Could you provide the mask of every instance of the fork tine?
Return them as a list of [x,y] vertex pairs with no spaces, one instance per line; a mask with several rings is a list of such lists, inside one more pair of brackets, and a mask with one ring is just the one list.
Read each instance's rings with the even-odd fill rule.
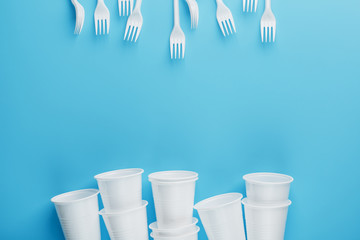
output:
[[250,7],[251,8],[250,12],[254,11],[253,10],[253,6],[254,0],[251,0]]
[[107,34],[109,34],[110,26],[110,19],[108,18],[106,22],[107,24]]
[[226,36],[225,33],[222,23],[223,22],[218,21],[218,23],[222,32],[224,36]]
[[246,6],[246,0],[243,0],[243,12],[245,12]]
[[95,27],[96,35],[98,35],[98,29],[99,31],[98,26],[98,19],[95,19]]
[[256,12],[257,8],[258,0],[255,0],[254,12]]
[[130,29],[129,23],[127,23],[124,36],[124,39],[125,41],[128,33],[129,27]]
[[134,38],[137,33],[137,26],[136,28],[135,26],[132,34],[131,40],[132,42]]
[[273,27],[273,42],[275,42],[276,26],[275,24]]
[[170,41],[170,49],[171,59],[173,59],[173,44],[171,40]]
[[265,42],[269,41],[268,40],[268,27],[266,24],[265,29]]
[[229,30],[230,30],[230,34],[234,33],[232,32],[232,28],[230,22],[232,20],[229,19],[225,21],[225,26],[226,24]]
[[228,27],[226,23],[226,20],[225,20],[221,23],[223,24],[226,31],[226,34],[229,35]]
[[261,28],[260,26],[261,30],[261,41],[264,42],[264,26],[262,22],[261,24]]
[[185,54],[185,41],[182,45],[182,58],[184,58]]
[[236,33],[236,30],[235,23],[232,15],[230,18],[230,22],[232,26],[235,33]]
[[136,35],[134,42],[136,42],[138,38],[142,27],[140,27],[142,26],[138,27]]
[[127,40],[129,41],[134,29],[134,26],[130,26],[130,30],[129,31]]
[[247,0],[247,12],[249,12],[249,6],[250,0]]

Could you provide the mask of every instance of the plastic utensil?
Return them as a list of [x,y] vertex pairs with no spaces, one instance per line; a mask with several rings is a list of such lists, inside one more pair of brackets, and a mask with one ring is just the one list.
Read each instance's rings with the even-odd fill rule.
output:
[[74,6],[76,13],[76,22],[75,27],[74,34],[79,35],[81,31],[84,23],[85,16],[85,12],[83,6],[76,0],[71,0],[71,1]]
[[142,205],[142,173],[145,171],[142,169],[135,168],[133,169],[124,169],[107,172],[99,174],[94,177],[97,180],[104,207],[107,211],[118,211],[138,207]]
[[118,0],[119,15],[122,16],[127,16],[131,14],[133,10],[133,4],[134,0]]
[[156,233],[151,233],[150,236],[155,240],[198,240],[198,233],[200,229],[197,225],[196,228],[196,229],[182,235],[174,236],[163,237],[155,234]]
[[294,180],[291,176],[275,173],[251,173],[253,174],[248,174],[242,177],[245,181],[246,185],[246,190],[248,201],[251,202],[261,204],[276,204],[286,202],[288,201],[289,194],[290,188],[290,183]]
[[265,37],[265,42],[273,42],[275,41],[276,29],[276,19],[271,9],[271,0],[265,0],[265,10],[261,19],[261,39],[263,43]]
[[193,218],[192,221],[192,223],[188,225],[181,226],[177,228],[167,229],[169,228],[159,228],[157,222],[154,222],[149,225],[149,228],[152,230],[153,234],[159,237],[169,237],[180,236],[193,231],[196,231],[197,227],[196,224],[198,223],[198,219],[197,218]]
[[178,227],[191,224],[193,220],[193,210],[195,190],[195,183],[198,178],[188,180],[184,181],[173,182],[165,182],[157,181],[153,179],[149,178],[150,182],[151,181],[156,213],[157,221],[159,228],[178,228]]
[[[228,35],[236,32],[236,30],[234,20],[231,12],[229,8],[224,4],[222,0],[216,0],[217,6],[217,11],[216,16],[217,14],[217,20],[219,25],[222,32],[225,37]],[[226,31],[226,35],[225,33]]]
[[64,235],[67,240],[101,240],[100,232],[100,228],[98,212],[98,196],[99,191],[96,189],[86,189],[84,190],[79,190],[66,193],[55,196],[51,200],[55,205],[56,211],[61,224]]
[[228,193],[226,194],[218,195],[204,200],[196,204],[194,207],[198,212],[202,223],[204,227],[209,240],[245,240],[245,236],[243,218],[241,200],[243,195],[239,193]]
[[170,47],[171,59],[175,59],[177,58],[179,59],[184,58],[185,52],[185,35],[181,28],[180,24],[179,9],[179,0],[174,0],[174,25],[170,38]]
[[256,12],[258,3],[258,0],[243,0],[243,12]]
[[196,28],[198,27],[199,11],[198,5],[196,0],[186,0],[187,4],[189,8],[191,20],[191,29]]
[[111,240],[148,240],[148,235],[147,218],[146,207],[149,203],[143,199],[141,207],[134,208],[123,211],[115,212],[105,210],[105,209],[101,210],[99,214],[103,217],[106,227],[110,236]]
[[291,203],[290,199],[284,203],[277,205],[260,205],[249,203],[248,199],[246,198],[241,201],[244,205],[245,217],[246,221],[247,237],[248,240],[283,240],[285,231],[288,208]]
[[104,2],[104,0],[98,0],[97,2],[97,6],[95,10],[94,16],[95,24],[95,29],[96,35],[107,34],[109,34],[110,24],[110,13]]
[[[142,0],[136,0],[136,4],[134,10],[129,17],[127,21],[126,29],[125,31],[124,40],[125,40],[127,36],[127,40],[130,40],[130,36],[132,41],[136,42],[140,34],[143,23],[143,18],[141,12],[141,8]],[[134,38],[135,36],[135,40]]]

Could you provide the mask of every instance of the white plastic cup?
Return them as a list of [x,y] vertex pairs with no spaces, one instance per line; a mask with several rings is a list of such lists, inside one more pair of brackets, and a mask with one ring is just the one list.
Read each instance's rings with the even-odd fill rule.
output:
[[247,234],[247,240],[283,240],[284,238],[287,216],[288,208],[292,201],[289,200],[281,204],[275,205],[257,205],[249,202],[247,198],[246,198],[241,201],[244,205]]
[[161,236],[154,233],[154,232],[149,235],[155,240],[198,240],[198,233],[200,229],[198,226],[194,226],[196,227],[195,230],[191,231],[187,233],[181,234],[183,235],[171,236]]
[[154,200],[157,222],[158,226],[161,228],[178,228],[178,227],[191,224],[193,219],[193,210],[195,191],[195,183],[198,178],[197,173],[182,171],[169,171],[165,172],[154,173],[149,175],[149,181],[151,181]]
[[141,206],[136,208],[126,210],[117,212],[114,212],[103,209],[99,213],[103,218],[107,229],[110,236],[111,240],[148,240],[148,231],[146,206],[149,205],[147,201],[143,200]]
[[193,217],[192,222],[190,225],[186,225],[176,228],[169,229],[165,228],[159,228],[157,222],[154,222],[149,225],[149,227],[152,231],[153,235],[159,237],[169,237],[180,236],[190,232],[193,232],[197,230],[197,228],[196,224],[198,223],[198,219]]
[[198,211],[201,221],[204,227],[209,240],[245,240],[245,236],[243,218],[241,200],[243,196],[239,193],[228,193],[226,194],[218,195],[204,200],[196,204],[194,208]]
[[98,212],[99,211],[98,204],[98,196],[99,191],[96,189],[86,189],[84,190],[79,190],[66,193],[55,196],[51,200],[55,205],[56,211],[62,227],[64,233],[65,239],[70,240],[101,240],[99,219]]
[[97,180],[98,184],[104,207],[108,211],[120,211],[132,208],[136,208],[142,205],[142,174],[144,171],[144,169],[124,169],[107,172],[100,174],[96,175],[95,178]]
[[289,195],[290,187],[290,183],[294,180],[291,176],[275,173],[253,173],[242,176],[246,183],[246,192],[248,200],[247,201],[257,204],[277,204],[287,202]]

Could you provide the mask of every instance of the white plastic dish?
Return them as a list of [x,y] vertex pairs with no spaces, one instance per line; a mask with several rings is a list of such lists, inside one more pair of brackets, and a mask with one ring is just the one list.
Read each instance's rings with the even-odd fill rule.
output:
[[241,201],[244,205],[245,217],[246,221],[247,239],[250,240],[283,240],[284,238],[287,217],[288,209],[291,203],[290,199],[283,203],[276,205],[260,205],[254,204],[250,202],[246,198]]
[[193,219],[193,210],[195,191],[195,183],[198,178],[193,178],[193,179],[184,181],[172,182],[163,182],[153,181],[151,182],[154,200],[157,222],[159,228],[178,228],[178,227],[191,224]]
[[96,175],[95,178],[97,180],[104,207],[108,211],[119,211],[138,207],[142,205],[142,173],[145,171],[142,169],[135,168],[133,169],[124,169],[107,172],[100,174]]
[[64,235],[67,240],[101,240],[99,219],[98,212],[98,196],[99,191],[96,189],[85,189],[83,190],[79,190],[66,193],[55,196],[51,200],[55,205],[56,211],[61,224]]
[[198,173],[190,171],[174,170],[176,171],[165,171],[157,172],[153,173],[148,176],[150,182],[156,181],[161,182],[170,182],[185,181],[194,179],[198,178]]
[[249,203],[250,202],[261,204],[276,204],[284,202],[287,202],[289,195],[290,187],[290,183],[294,180],[291,176],[275,173],[253,173],[242,176],[246,183],[246,192]]
[[194,207],[198,212],[202,223],[204,227],[209,240],[230,240],[234,239],[239,240],[245,240],[245,236],[243,218],[241,200],[243,196],[239,193],[228,193],[226,194],[218,195],[204,200],[196,204]]
[[197,225],[195,231],[192,231],[188,233],[182,234],[184,235],[172,236],[164,237],[157,235],[153,233],[150,234],[151,237],[155,240],[198,240],[198,233],[200,229]]
[[141,206],[136,208],[126,210],[117,212],[109,211],[102,209],[99,213],[103,218],[107,229],[110,236],[111,240],[148,240],[148,236],[147,217],[146,207],[149,203],[143,199]]
[[191,224],[182,226],[177,228],[167,229],[169,228],[159,228],[157,222],[154,222],[149,225],[149,228],[152,230],[153,234],[159,237],[172,237],[181,235],[185,234],[189,232],[196,231],[197,227],[196,224],[198,223],[198,219],[193,217],[192,222]]

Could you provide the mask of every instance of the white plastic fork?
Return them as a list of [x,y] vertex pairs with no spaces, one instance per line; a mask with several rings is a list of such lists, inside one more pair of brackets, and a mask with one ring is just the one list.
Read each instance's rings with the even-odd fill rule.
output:
[[258,3],[258,0],[243,0],[243,12],[256,12]]
[[133,6],[134,0],[118,0],[119,15],[122,16],[127,16],[131,14],[133,10]]
[[263,15],[261,19],[261,38],[263,43],[265,39],[265,42],[273,42],[275,41],[276,29],[276,19],[271,9],[271,0],[265,0],[265,10]]
[[76,13],[76,22],[75,27],[74,34],[80,34],[81,31],[84,23],[85,13],[83,6],[76,0],[71,0],[71,1],[74,6]]
[[191,28],[197,28],[198,24],[199,14],[199,10],[198,5],[196,0],[186,0],[187,3],[189,8],[191,20]]
[[180,26],[179,7],[179,0],[174,0],[174,25],[170,38],[170,47],[171,59],[175,58],[184,58],[185,52],[185,35],[182,30]]
[[98,0],[97,2],[97,6],[95,10],[94,18],[95,22],[95,29],[96,35],[107,34],[109,34],[110,24],[110,13],[104,2],[104,0]]
[[[137,0],[136,3],[134,10],[127,20],[126,30],[125,31],[124,40],[125,40],[127,36],[127,40],[130,40],[130,36],[132,41],[136,42],[138,38],[142,27],[143,21],[142,15],[141,12],[141,8],[142,0]],[[135,36],[135,40],[134,38]]]
[[[224,4],[222,0],[216,0],[217,4],[217,11],[216,16],[217,14],[217,20],[219,25],[222,32],[225,37],[228,35],[233,33],[233,30],[235,34],[236,32],[236,30],[234,20],[231,12],[229,8]],[[225,32],[226,30],[226,34]]]

